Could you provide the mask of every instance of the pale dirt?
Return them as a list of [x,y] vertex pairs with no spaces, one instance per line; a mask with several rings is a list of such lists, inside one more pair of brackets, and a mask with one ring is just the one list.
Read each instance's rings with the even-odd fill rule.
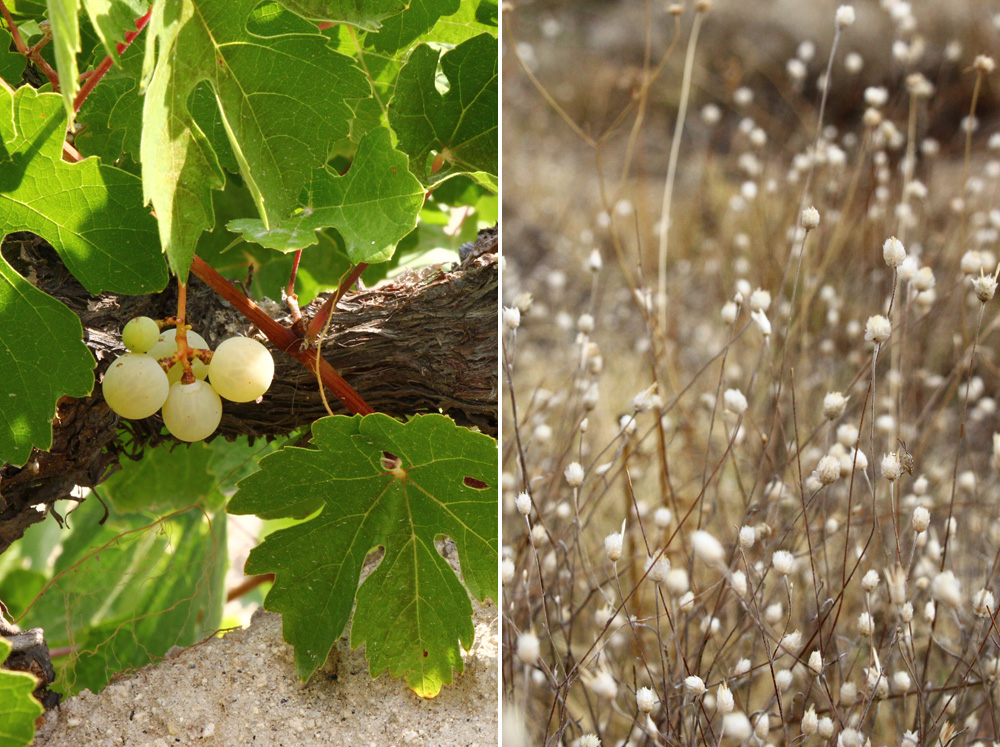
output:
[[498,744],[498,619],[496,606],[473,603],[476,637],[471,652],[463,652],[465,670],[434,699],[424,700],[411,693],[403,680],[391,680],[386,673],[372,681],[362,648],[352,652],[345,637],[339,640],[326,666],[303,686],[295,674],[292,648],[282,640],[280,615],[261,611],[254,614],[250,627],[227,634],[112,683],[98,695],[85,691],[49,713],[33,744],[39,747],[170,747],[174,745],[199,745],[203,747],[274,747],[364,745],[467,747],[484,747]]

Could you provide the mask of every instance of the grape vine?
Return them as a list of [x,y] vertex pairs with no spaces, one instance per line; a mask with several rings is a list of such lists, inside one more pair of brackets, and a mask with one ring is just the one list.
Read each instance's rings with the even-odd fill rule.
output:
[[[458,647],[471,645],[469,596],[497,598],[497,443],[467,425],[470,411],[487,411],[495,425],[495,378],[481,404],[462,391],[463,345],[479,360],[487,329],[496,359],[496,236],[486,231],[497,220],[497,4],[489,0],[356,6],[329,0],[51,0],[46,4],[0,0],[0,57],[0,523],[0,619],[8,628],[41,627],[55,656],[55,681],[37,684],[68,695],[84,687],[100,689],[117,670],[139,667],[221,628],[227,510],[285,522],[250,559],[266,583],[257,592],[265,607],[283,612],[296,653],[299,675],[308,679],[344,630],[356,596],[366,601],[385,580],[378,566],[358,588],[366,555],[377,550],[394,557],[413,542],[424,549],[398,556],[407,582],[381,591],[383,604],[410,612],[390,621],[359,600],[354,643],[366,645],[373,677],[386,669],[430,697],[462,667]],[[188,577],[169,580],[157,596],[119,588],[114,603],[77,615],[81,592],[66,575],[96,560],[168,575],[157,554],[139,556],[131,543],[108,544],[111,528],[120,533],[156,533],[189,563]],[[354,548],[332,583],[330,562],[316,564],[310,543],[297,538],[305,520],[325,546]],[[466,329],[454,343],[424,323],[430,308],[451,303]],[[470,315],[455,287],[485,271],[494,289]],[[447,536],[459,550],[461,581],[433,547]],[[427,379],[407,398],[378,367],[399,368],[406,383]],[[0,690],[0,713],[31,712],[29,707]],[[298,593],[304,583],[326,595],[325,613]],[[451,611],[428,639],[424,619],[434,608]],[[55,501],[69,499],[81,509],[67,524]],[[392,304],[399,308],[373,322],[369,303]],[[445,368],[413,362],[437,348]],[[450,383],[453,396],[432,395],[435,377]],[[144,482],[149,501],[136,500],[125,486]],[[472,257],[459,262],[459,246],[477,241]],[[266,450],[237,435],[266,436]],[[101,583],[129,585],[132,577],[113,576]],[[355,525],[346,506],[370,519]],[[383,291],[370,287],[401,272]],[[116,476],[122,456],[135,462]]]

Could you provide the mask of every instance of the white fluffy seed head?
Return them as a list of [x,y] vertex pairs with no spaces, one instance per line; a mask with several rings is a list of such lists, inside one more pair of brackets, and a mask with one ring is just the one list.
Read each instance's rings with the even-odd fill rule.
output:
[[650,687],[640,687],[636,693],[636,697],[637,707],[640,712],[647,714],[651,713],[656,706],[657,700],[655,693]]
[[734,697],[725,681],[718,686],[716,694],[716,705],[719,712],[723,714],[731,713],[734,709],[735,705]]
[[971,279],[976,296],[980,302],[985,303],[994,297],[998,284],[997,277],[992,274],[984,274],[980,268],[980,277]]
[[912,681],[907,671],[901,670],[895,673],[892,678],[892,687],[897,692],[906,692],[910,690],[912,683]]
[[983,589],[973,595],[973,611],[976,616],[982,617],[991,616],[996,610],[995,597],[991,590]]
[[775,673],[775,683],[780,692],[785,692],[791,687],[794,678],[792,672],[787,669],[782,669]]
[[728,301],[722,306],[721,315],[723,321],[727,326],[733,324],[736,320],[738,316],[739,308],[737,304],[733,301]]
[[847,5],[842,5],[837,8],[835,15],[836,26],[841,29],[851,25],[855,22],[856,16],[853,6]]
[[803,735],[809,736],[815,733],[818,727],[818,718],[814,705],[810,705],[808,709],[803,714],[801,722],[801,730]]
[[591,252],[588,259],[587,266],[590,271],[596,273],[601,271],[603,264],[601,255],[598,249],[594,248]]
[[884,315],[873,315],[867,320],[865,328],[865,340],[873,342],[880,345],[888,340],[892,330],[891,323]]
[[540,655],[540,642],[536,635],[530,632],[523,632],[518,636],[516,653],[517,657],[525,664],[532,667],[538,660]]
[[664,529],[670,526],[672,522],[672,512],[669,508],[660,506],[654,513],[654,522],[658,528]]
[[840,477],[841,473],[839,457],[829,454],[821,457],[813,474],[819,481],[823,485],[829,485],[837,481]]
[[744,394],[736,389],[727,389],[724,393],[724,402],[726,409],[738,415],[744,414],[748,407],[748,403]]
[[510,583],[513,579],[516,571],[516,567],[513,561],[506,557],[501,564],[501,570],[502,580],[504,584]]
[[897,453],[891,452],[883,456],[881,462],[881,473],[884,478],[892,482],[898,479],[902,473],[902,466],[899,460]]
[[517,497],[515,503],[518,512],[522,515],[527,516],[531,510],[532,504],[530,496],[525,492],[520,492]]
[[994,72],[996,65],[992,57],[983,54],[976,56],[972,67],[978,72],[988,74]]
[[841,704],[847,707],[853,706],[857,698],[857,687],[855,683],[851,681],[844,681],[841,686],[839,695]]
[[771,325],[765,313],[761,311],[757,311],[755,312],[751,312],[751,317],[765,338],[769,337],[772,331]]
[[899,239],[894,236],[887,239],[883,245],[883,256],[886,263],[889,267],[897,268],[902,264],[906,257],[906,252],[903,244]]
[[692,675],[685,678],[684,685],[686,691],[693,696],[697,697],[705,693],[706,687],[704,682],[700,676]]
[[735,743],[741,743],[749,739],[752,733],[752,727],[749,718],[741,711],[735,711],[725,714],[722,721],[722,731],[725,737]]
[[741,597],[745,595],[747,591],[747,578],[745,573],[741,571],[735,571],[730,578],[730,584],[736,594]]
[[914,510],[911,519],[911,526],[915,532],[920,533],[925,532],[929,526],[930,518],[930,512],[926,507],[918,506]]
[[750,660],[745,658],[740,658],[734,666],[733,671],[733,677],[739,677],[748,673],[752,667]]
[[760,311],[767,312],[771,306],[772,300],[770,292],[761,288],[757,288],[750,294],[749,305],[751,311]]
[[671,569],[671,564],[669,559],[665,557],[661,557],[660,559],[653,561],[650,558],[651,564],[649,571],[649,578],[656,583],[666,583]]
[[572,462],[567,467],[564,473],[565,478],[568,485],[575,488],[581,486],[584,478],[584,470],[581,464],[577,462]]
[[622,527],[620,532],[613,532],[606,536],[605,541],[605,549],[607,556],[611,561],[615,562],[622,557],[623,540],[625,528],[625,522],[623,521]]
[[934,599],[953,608],[958,608],[961,604],[961,584],[952,571],[948,570],[938,574],[934,578],[931,585],[931,594]]
[[827,392],[823,401],[823,413],[825,418],[829,420],[833,420],[842,416],[846,408],[848,398],[844,396],[841,392]]
[[756,530],[751,526],[742,526],[739,531],[739,545],[741,549],[746,550],[750,549],[753,545],[756,539]]
[[820,215],[818,210],[813,205],[804,209],[803,210],[800,217],[800,225],[807,230],[815,229],[819,225],[820,219]]
[[708,565],[719,565],[724,564],[726,557],[726,553],[724,548],[720,542],[714,536],[703,530],[698,530],[692,533],[691,538],[692,547],[696,556]]
[[862,578],[862,587],[866,593],[871,593],[876,589],[880,581],[878,572],[874,570],[868,570]]
[[886,569],[884,573],[891,603],[895,605],[901,605],[905,602],[906,590],[906,570],[898,563],[890,569]]
[[835,723],[832,718],[828,716],[820,718],[818,725],[817,732],[821,738],[828,739],[833,736],[835,729]]
[[603,699],[614,700],[617,696],[618,686],[612,674],[604,668],[593,674],[585,677],[585,685],[594,695]]
[[858,622],[858,630],[861,635],[865,637],[871,637],[874,625],[871,615],[867,612],[863,612],[859,615]]
[[782,576],[787,576],[792,570],[794,563],[794,557],[790,552],[783,550],[777,550],[772,556],[772,565],[776,573]]
[[812,652],[808,660],[808,666],[814,675],[818,675],[822,673],[823,669],[822,653],[817,649]]
[[766,739],[770,730],[770,725],[768,713],[759,713],[754,721],[754,733],[758,739],[762,741]]
[[514,331],[520,326],[521,312],[517,306],[505,307],[503,310],[503,324],[508,331]]

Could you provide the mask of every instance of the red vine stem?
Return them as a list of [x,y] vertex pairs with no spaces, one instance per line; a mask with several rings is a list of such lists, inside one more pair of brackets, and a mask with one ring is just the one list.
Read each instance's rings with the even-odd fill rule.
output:
[[[112,56],[108,55],[91,74],[87,76],[86,81],[77,94],[74,100],[74,111],[77,112],[89,94],[115,62]],[[152,6],[147,13],[135,21],[136,30],[125,33],[125,41],[116,43],[116,48],[119,55],[123,53],[148,23],[152,12]]]
[[59,91],[59,78],[57,73],[41,56],[40,51],[42,44],[31,48],[27,47],[11,15],[4,2],[0,0],[0,10],[7,24],[16,47],[19,52],[34,62],[46,77],[52,85],[54,93]]
[[318,371],[320,380],[352,413],[365,415],[375,412],[363,399],[333,368],[325,359],[318,357],[315,349],[307,347],[301,350],[302,339],[289,329],[280,325],[251,300],[241,293],[212,267],[195,254],[190,271],[207,284],[261,330],[275,347],[298,360],[308,371]]
[[344,279],[339,284],[336,292],[330,295],[310,321],[305,336],[307,340],[314,340],[319,337],[335,305],[354,284],[369,265],[365,263],[359,263],[351,268]]

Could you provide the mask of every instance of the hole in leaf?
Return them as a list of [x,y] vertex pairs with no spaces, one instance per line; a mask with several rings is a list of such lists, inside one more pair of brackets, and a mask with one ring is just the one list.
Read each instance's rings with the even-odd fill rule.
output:
[[477,489],[485,489],[490,486],[486,483],[473,477],[467,476],[463,479],[463,484],[470,488]]
[[401,465],[401,460],[397,457],[389,452],[383,451],[380,460],[381,466],[388,471],[394,471],[400,469]]

